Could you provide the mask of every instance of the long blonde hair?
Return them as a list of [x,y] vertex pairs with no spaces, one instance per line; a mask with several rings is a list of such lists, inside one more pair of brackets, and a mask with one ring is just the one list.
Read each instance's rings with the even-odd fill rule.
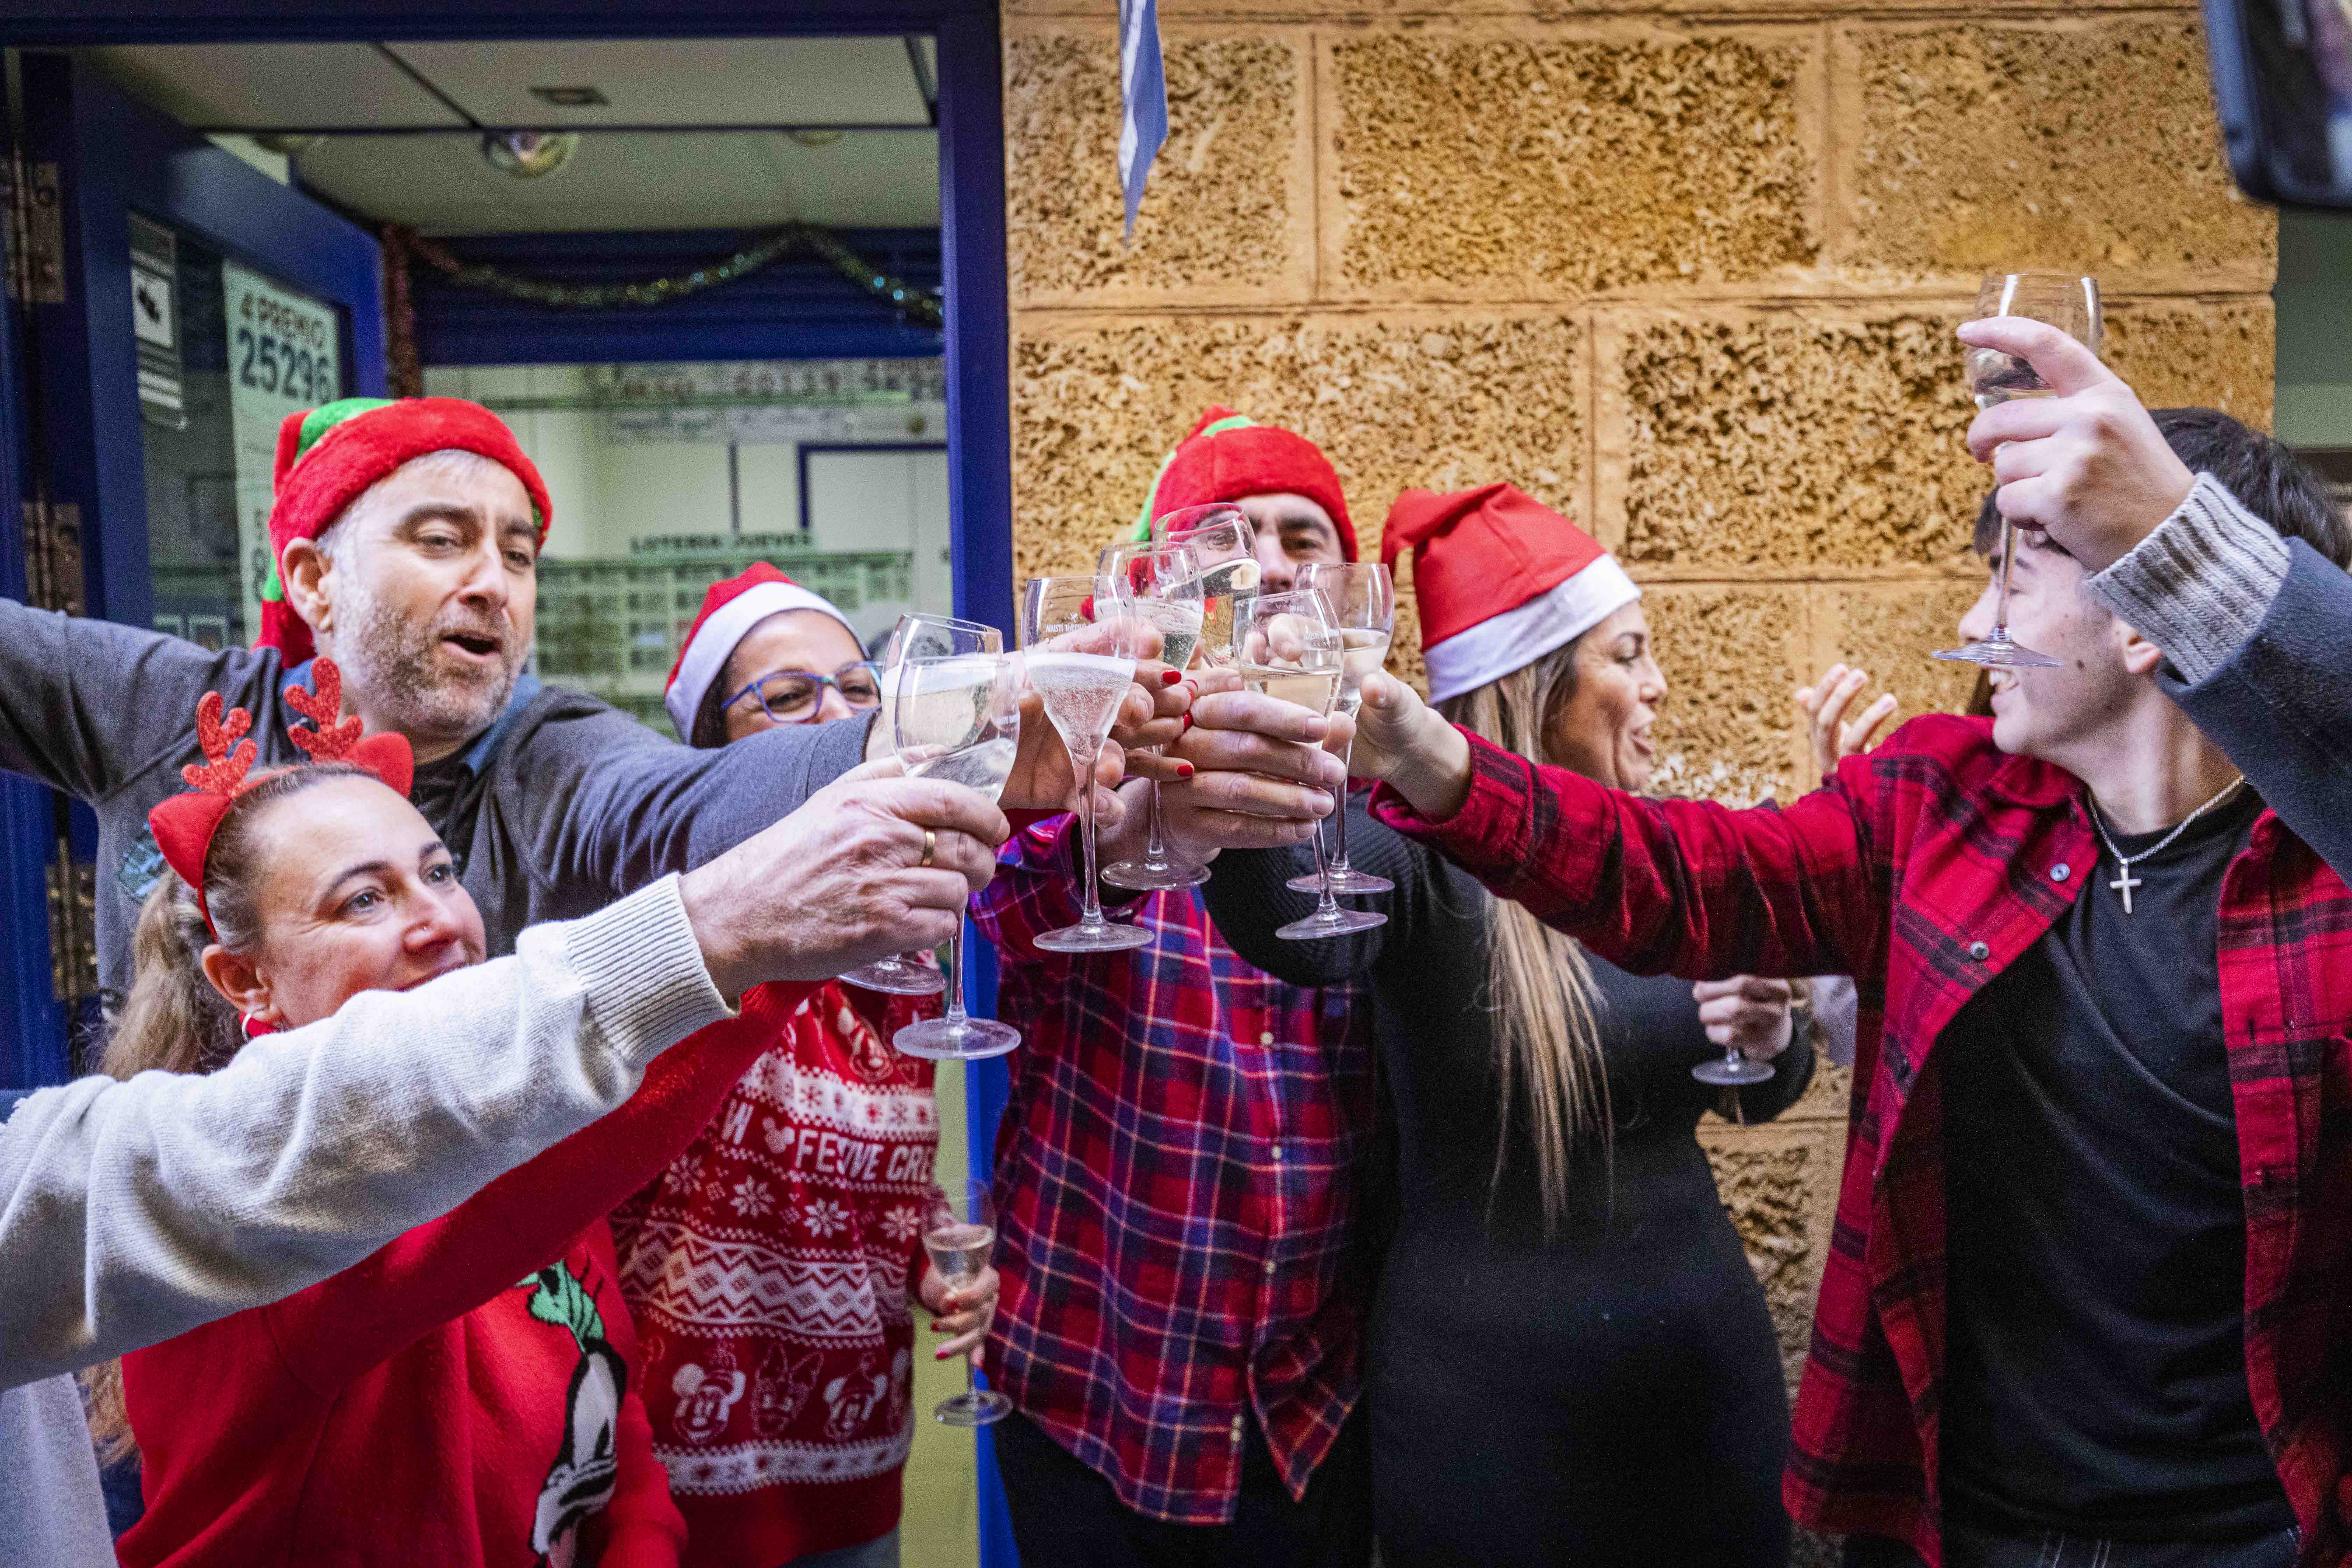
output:
[[[224,1067],[246,1042],[241,1018],[203,973],[203,954],[215,939],[230,952],[247,955],[258,945],[261,921],[252,893],[259,868],[254,826],[268,805],[331,778],[374,775],[351,764],[335,763],[293,766],[260,781],[236,800],[215,832],[205,866],[205,904],[213,918],[210,929],[189,885],[169,869],[144,900],[132,936],[133,980],[99,1063],[100,1071],[121,1080],[149,1069],[203,1076]],[[138,1453],[124,1402],[121,1361],[112,1359],[81,1373],[91,1433],[103,1463],[112,1464]]]
[[[1487,897],[1486,900],[1489,958],[1485,1000],[1492,1023],[1494,1061],[1500,1085],[1502,1116],[1493,1178],[1498,1188],[1510,1148],[1515,1104],[1523,1100],[1546,1236],[1555,1233],[1567,1209],[1577,1157],[1596,1142],[1605,1159],[1610,1148],[1611,1115],[1591,972],[1576,941],[1545,925],[1517,902]],[[1444,717],[1498,746],[1539,763],[1548,760],[1545,732],[1549,721],[1575,692],[1578,638],[1496,679],[1438,704]]]

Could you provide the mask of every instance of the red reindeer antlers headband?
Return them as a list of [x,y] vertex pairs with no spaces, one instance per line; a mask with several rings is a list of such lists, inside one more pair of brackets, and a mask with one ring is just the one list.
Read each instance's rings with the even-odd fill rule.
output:
[[[258,747],[247,735],[254,721],[243,707],[223,712],[224,700],[218,692],[206,692],[196,708],[197,736],[205,762],[184,765],[181,772],[191,789],[159,804],[149,813],[150,828],[168,865],[194,889],[199,911],[216,939],[204,891],[205,873],[213,837],[236,799],[262,783],[289,770],[281,768],[249,775]],[[341,719],[341,673],[331,660],[320,657],[312,664],[313,691],[292,686],[286,691],[286,702],[315,727],[288,726],[288,737],[313,763],[341,763],[359,767],[405,796],[413,782],[413,757],[404,737],[391,732],[362,737],[360,718]]]

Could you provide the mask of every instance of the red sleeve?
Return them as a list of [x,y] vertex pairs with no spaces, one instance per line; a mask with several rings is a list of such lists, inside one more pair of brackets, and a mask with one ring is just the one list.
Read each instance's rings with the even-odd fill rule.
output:
[[620,1405],[614,1433],[616,1468],[615,1490],[602,1516],[604,1544],[594,1561],[598,1568],[677,1568],[687,1541],[687,1524],[672,1499],[667,1471],[653,1453],[649,1419],[637,1388],[637,1375],[643,1372],[643,1359],[632,1355],[633,1380]]
[[[971,913],[975,925],[1006,959],[1066,971],[1076,965],[1077,955],[1049,952],[1034,946],[1035,936],[1079,922],[1077,817],[1062,812],[1017,830],[1000,853],[995,877],[972,900]],[[1107,888],[1103,913],[1113,921],[1130,917],[1140,905],[1141,896]]]
[[745,995],[740,1016],[710,1026],[657,1057],[635,1094],[619,1108],[499,1179],[441,1218],[417,1226],[341,1274],[263,1310],[291,1374],[320,1399],[441,1322],[468,1311],[562,1254],[579,1233],[629,1196],[689,1143],[814,985],[796,983],[758,986]]
[[1385,784],[1374,798],[1373,814],[1401,833],[1423,840],[1477,878],[1497,897],[1513,900],[1614,964],[1637,973],[1718,979],[1742,973],[1780,976],[1860,973],[1879,946],[1885,902],[1870,869],[1872,807],[1877,794],[1865,759],[1851,759],[1827,786],[1781,809],[1772,804],[1740,811],[1706,802],[1649,800],[1606,787],[1568,770],[1537,764],[1464,731],[1471,748],[1471,788],[1462,809],[1443,823],[1423,818]]

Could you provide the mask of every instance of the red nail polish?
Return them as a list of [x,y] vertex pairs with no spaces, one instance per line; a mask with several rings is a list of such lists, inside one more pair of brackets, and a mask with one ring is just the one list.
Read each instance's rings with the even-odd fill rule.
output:
[[1171,669],[1163,672],[1162,679],[1162,686],[1172,686],[1177,684],[1184,679],[1181,671]]
[[1188,778],[1193,776],[1195,770],[1193,765],[1188,763],[1179,762],[1177,765],[1180,777]]

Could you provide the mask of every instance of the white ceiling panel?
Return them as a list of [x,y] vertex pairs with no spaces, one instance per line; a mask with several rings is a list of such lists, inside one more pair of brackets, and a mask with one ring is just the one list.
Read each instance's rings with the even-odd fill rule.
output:
[[828,146],[807,147],[779,132],[589,133],[565,168],[538,180],[518,181],[486,165],[471,135],[331,138],[299,155],[301,181],[352,209],[438,235],[748,226],[797,220],[839,226],[932,226],[940,222],[938,137],[928,132],[851,132]]
[[91,50],[102,68],[133,92],[187,125],[246,128],[412,127],[461,125],[465,121],[369,44],[334,44],[127,46]]
[[[930,117],[902,37],[887,37],[708,39],[647,41],[591,40],[398,43],[388,46],[483,124],[573,128],[640,125],[928,124]],[[532,87],[596,87],[609,101],[604,106],[554,108],[530,94]]]

